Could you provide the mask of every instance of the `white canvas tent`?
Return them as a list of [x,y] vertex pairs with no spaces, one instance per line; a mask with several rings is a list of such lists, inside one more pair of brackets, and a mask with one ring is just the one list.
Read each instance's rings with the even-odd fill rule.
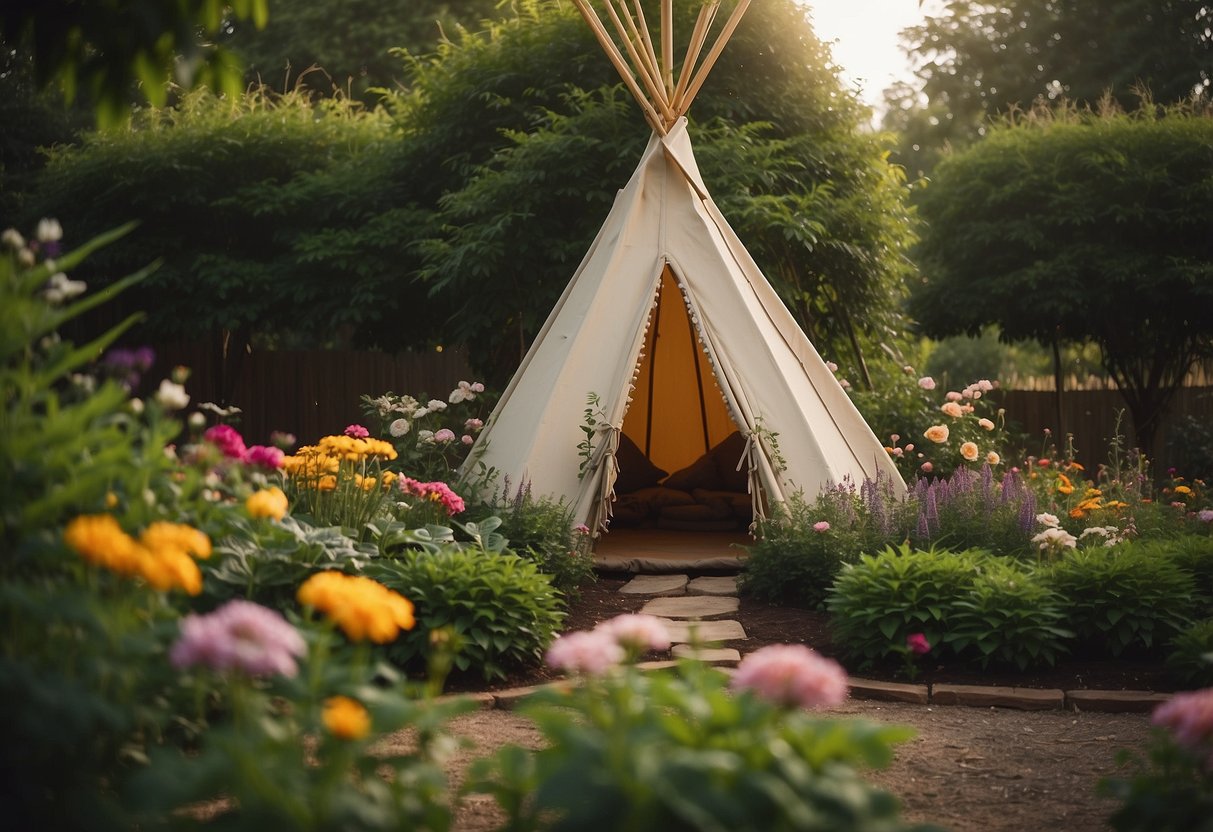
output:
[[670,68],[669,0],[663,2],[662,60],[657,58],[637,3],[637,17],[608,3],[608,9],[633,61],[631,72],[587,0],[575,0],[644,110],[655,131],[633,176],[617,196],[609,215],[496,407],[471,456],[517,483],[529,482],[535,494],[566,497],[578,518],[596,531],[608,528],[618,467],[615,454],[624,433],[655,463],[668,472],[688,465],[737,429],[745,439],[736,466],[745,473],[756,518],[800,488],[810,496],[827,484],[882,476],[905,488],[888,455],[712,201],[695,162],[683,114],[749,2],[741,0],[697,74],[691,72],[708,33],[716,4],[704,6],[677,82]]

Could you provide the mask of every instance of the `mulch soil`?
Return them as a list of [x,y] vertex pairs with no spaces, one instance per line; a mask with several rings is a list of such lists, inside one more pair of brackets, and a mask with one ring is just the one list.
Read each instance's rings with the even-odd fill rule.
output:
[[[1015,667],[995,666],[987,668],[933,661],[929,654],[920,660],[917,683],[981,685],[1070,690],[1146,690],[1166,693],[1176,689],[1159,658],[1127,657],[1115,659],[1063,656],[1054,667],[1031,668],[1022,671]],[[768,644],[788,643],[808,645],[820,653],[839,660],[851,675],[874,680],[908,682],[900,664],[862,668],[849,665],[832,643],[828,612],[768,605],[742,595],[738,613],[729,617],[741,622],[748,639],[724,644],[745,654]],[[605,573],[595,583],[584,585],[569,605],[564,632],[591,629],[597,624],[622,613],[638,612],[650,598],[617,592],[632,576],[621,573]],[[505,679],[487,684],[478,677],[453,677],[446,686],[449,692],[489,691],[544,683],[561,678],[561,674],[542,666],[517,671]]]

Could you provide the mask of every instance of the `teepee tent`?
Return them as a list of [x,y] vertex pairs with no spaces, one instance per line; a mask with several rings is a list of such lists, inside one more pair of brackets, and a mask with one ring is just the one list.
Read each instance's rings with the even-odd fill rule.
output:
[[588,0],[574,1],[643,110],[654,132],[639,164],[504,393],[464,467],[482,464],[516,483],[528,482],[534,493],[567,498],[578,518],[596,531],[608,528],[621,463],[623,444],[634,445],[663,474],[692,464],[736,434],[730,466],[738,473],[756,519],[800,488],[810,497],[829,483],[880,477],[905,488],[888,455],[714,204],[696,164],[683,116],[750,2],[740,0],[697,70],[718,5],[711,1],[702,8],[677,79],[674,75],[671,0],[662,0],[661,38],[655,48],[638,1],[633,15],[622,0],[606,0],[606,9],[630,61],[626,60]]

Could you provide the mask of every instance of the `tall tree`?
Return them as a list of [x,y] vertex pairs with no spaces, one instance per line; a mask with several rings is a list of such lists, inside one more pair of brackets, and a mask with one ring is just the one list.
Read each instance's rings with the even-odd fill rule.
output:
[[1050,102],[1064,97],[1081,105],[1094,105],[1107,93],[1127,110],[1139,102],[1135,87],[1149,88],[1151,101],[1170,104],[1209,90],[1213,79],[1213,5],[1206,0],[1014,0],[1000,3],[952,0],[941,14],[901,33],[906,50],[918,65],[915,83],[888,90],[889,128],[908,130],[912,135],[901,153],[911,170],[927,169],[944,142],[959,146],[980,137],[990,116],[1031,107],[1038,97]]
[[402,48],[417,55],[433,52],[441,38],[456,36],[460,26],[478,30],[483,20],[512,16],[512,9],[496,0],[275,0],[268,24],[261,29],[238,21],[229,28],[225,42],[246,61],[248,81],[263,83],[282,92],[291,87],[313,66],[318,74],[309,74],[302,80],[308,87],[326,94],[335,88],[368,100],[374,98],[367,90],[394,86],[405,78],[403,61],[392,51]]
[[98,0],[89,3],[76,0],[8,0],[0,6],[0,39],[29,54],[38,86],[58,85],[69,105],[82,91],[93,104],[102,123],[119,123],[128,111],[133,86],[138,83],[141,95],[156,106],[166,101],[166,87],[170,80],[183,87],[202,84],[234,94],[242,87],[240,68],[229,53],[215,45],[213,39],[227,20],[251,20],[256,25],[264,25],[268,12],[267,0]]
[[1103,365],[1118,385],[1133,418],[1138,446],[1150,453],[1161,415],[1194,361],[1213,351],[1213,111],[1175,106],[1162,114],[1039,109],[1013,122],[995,126],[984,140],[943,160],[935,170],[933,184],[922,193],[920,209],[926,224],[919,253],[925,279],[912,294],[911,311],[930,335],[976,334],[987,324],[997,324],[1008,341],[1032,339],[1046,345],[1089,341],[1099,345]]

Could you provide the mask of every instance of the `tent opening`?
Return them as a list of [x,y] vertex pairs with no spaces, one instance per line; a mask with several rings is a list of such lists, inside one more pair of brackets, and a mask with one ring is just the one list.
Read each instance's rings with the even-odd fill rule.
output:
[[651,311],[647,337],[629,408],[623,423],[623,432],[653,465],[670,474],[690,466],[739,429],[731,419],[708,357],[703,350],[686,304],[670,267],[665,265],[657,301]]

